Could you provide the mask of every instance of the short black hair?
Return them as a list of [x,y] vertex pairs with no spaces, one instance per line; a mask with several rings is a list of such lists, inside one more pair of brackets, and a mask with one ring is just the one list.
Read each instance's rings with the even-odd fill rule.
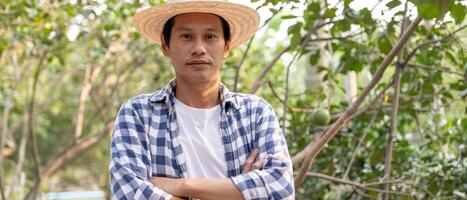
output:
[[[164,25],[162,33],[164,37],[164,40],[167,46],[169,46],[170,37],[172,29],[175,24],[175,18],[177,16],[175,16],[171,18],[164,24]],[[225,42],[230,41],[230,27],[227,21],[223,18],[217,15],[215,16],[218,16],[220,18],[223,31],[224,40]]]

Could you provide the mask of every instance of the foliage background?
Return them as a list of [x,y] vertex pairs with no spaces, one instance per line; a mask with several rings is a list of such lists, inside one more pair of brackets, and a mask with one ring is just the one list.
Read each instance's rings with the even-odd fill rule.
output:
[[[402,52],[392,63],[377,86],[369,93],[364,103],[371,106],[346,123],[315,160],[308,176],[297,191],[297,199],[364,199],[381,198],[384,193],[383,181],[392,108],[391,103],[395,95],[393,89],[383,90],[391,85],[397,62],[407,62],[400,75],[400,93],[391,169],[391,197],[399,199],[465,199],[467,194],[466,120],[467,70],[465,51],[465,1],[413,0],[408,2],[396,0],[372,2],[384,8],[380,11],[384,18],[379,18],[372,8],[354,9],[352,0],[331,1],[305,0],[284,1],[280,0],[257,1],[258,9],[269,10],[271,17],[249,44],[233,51],[223,67],[222,81],[231,89],[246,93],[253,92],[269,101],[274,107],[284,129],[291,155],[295,155],[302,150],[325,128],[311,124],[311,114],[315,108],[328,108],[334,121],[344,112],[367,84],[390,51],[401,37],[401,25],[411,23],[419,13],[424,19],[411,36]],[[170,63],[162,54],[159,46],[149,43],[136,32],[132,18],[139,8],[163,2],[99,0],[51,1],[4,0],[0,4],[0,99],[1,105],[0,174],[2,186],[7,199],[21,199],[34,189],[37,177],[41,177],[40,192],[89,190],[108,190],[108,162],[112,122],[121,103],[137,94],[153,92],[164,86],[173,76]],[[287,36],[283,39],[276,37],[285,30]],[[256,81],[261,84],[258,90],[253,90]],[[300,162],[294,165],[297,172],[300,168]],[[260,74],[267,71],[261,79]]]

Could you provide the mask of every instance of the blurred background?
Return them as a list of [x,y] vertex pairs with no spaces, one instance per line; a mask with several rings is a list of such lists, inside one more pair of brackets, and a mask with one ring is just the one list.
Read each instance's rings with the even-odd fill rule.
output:
[[[466,157],[467,107],[466,20],[466,1],[446,0],[292,0],[254,0],[237,2],[256,8],[261,15],[261,27],[253,38],[241,47],[231,52],[222,69],[222,82],[232,91],[257,94],[272,104],[283,128],[294,164],[294,169],[303,180],[297,191],[296,199],[467,199],[467,161]],[[121,104],[132,96],[159,90],[173,77],[172,66],[158,46],[141,37],[135,28],[133,17],[138,10],[163,3],[165,1],[121,0],[85,0],[53,1],[1,0],[0,5],[0,185],[2,199],[107,199],[109,194],[109,178],[108,171],[110,143],[114,119]],[[306,169],[301,163],[309,153],[307,148],[323,132],[328,132],[332,124],[340,124],[335,134]],[[350,113],[345,111],[355,103],[359,96],[363,100],[357,110]],[[406,41],[400,41],[403,32],[409,30],[409,25],[415,28]],[[379,69],[384,72],[381,77],[374,76]],[[396,44],[403,45],[399,52]]]

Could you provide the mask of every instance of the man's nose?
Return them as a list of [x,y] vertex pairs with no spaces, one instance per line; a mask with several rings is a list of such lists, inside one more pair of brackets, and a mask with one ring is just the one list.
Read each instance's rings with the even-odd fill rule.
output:
[[202,39],[199,38],[195,40],[193,46],[191,50],[192,55],[204,55],[206,51],[205,44],[202,40]]

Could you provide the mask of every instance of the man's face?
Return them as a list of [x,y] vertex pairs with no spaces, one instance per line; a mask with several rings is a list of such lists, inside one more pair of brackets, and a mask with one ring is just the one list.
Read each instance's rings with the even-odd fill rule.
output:
[[188,13],[179,15],[175,17],[175,23],[172,29],[170,40],[168,47],[163,41],[163,49],[165,54],[170,57],[174,67],[177,80],[192,83],[219,82],[220,72],[220,68],[223,62],[224,56],[228,54],[229,44],[224,42],[223,31],[220,18],[214,14],[202,13]]

